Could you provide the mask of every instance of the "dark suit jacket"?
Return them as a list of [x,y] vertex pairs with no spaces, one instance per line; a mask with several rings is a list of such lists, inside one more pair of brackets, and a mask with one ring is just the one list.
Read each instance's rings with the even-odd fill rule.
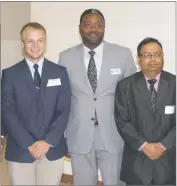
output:
[[[138,184],[147,184],[151,182],[152,178],[154,179],[156,184],[165,184],[169,180],[175,178],[175,168],[176,164],[175,162],[176,154],[175,156],[176,138],[176,123],[175,112],[172,114],[165,114],[165,106],[175,106],[176,102],[176,76],[162,70],[157,93],[156,108],[155,116],[152,113],[152,109],[150,101],[150,97],[146,82],[144,76],[142,72],[138,72],[131,76],[121,81],[117,84],[115,95],[115,119],[118,131],[119,131],[125,143],[122,164],[121,176],[121,180]],[[167,149],[161,158],[157,160],[150,160],[143,152],[138,150],[145,141],[150,142],[159,142],[163,144]]]
[[2,118],[1,121],[1,136],[6,136],[7,133],[4,125],[2,121]]
[[[67,72],[65,68],[51,62],[44,58],[44,62],[42,72],[40,92],[38,92],[35,86],[28,66],[25,60],[24,60],[9,68],[2,71],[2,119],[8,134],[6,153],[6,159],[10,161],[19,162],[33,162],[35,159],[30,154],[28,148],[30,146],[35,142],[39,140],[43,140],[52,145],[46,155],[49,160],[55,160],[64,156],[67,152],[66,141],[64,137],[64,132],[66,128],[70,112],[71,96],[70,84]],[[59,77],[62,85],[54,86],[47,86],[48,80],[51,79],[58,79]]]

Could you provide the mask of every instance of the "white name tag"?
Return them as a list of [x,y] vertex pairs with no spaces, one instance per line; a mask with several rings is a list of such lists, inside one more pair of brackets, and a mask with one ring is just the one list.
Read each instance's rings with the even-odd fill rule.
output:
[[166,106],[165,109],[165,114],[173,114],[175,109],[175,105],[171,106]]
[[121,69],[119,68],[115,69],[110,69],[111,75],[120,74],[121,74]]
[[47,85],[47,87],[53,86],[57,86],[61,85],[61,81],[59,77],[58,79],[49,79]]

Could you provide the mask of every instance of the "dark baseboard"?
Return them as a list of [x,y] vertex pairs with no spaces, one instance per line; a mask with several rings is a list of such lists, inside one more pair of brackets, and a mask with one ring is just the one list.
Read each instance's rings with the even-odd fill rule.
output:
[[[73,184],[73,176],[68,174],[63,174],[61,181],[63,183]],[[103,182],[102,181],[98,181],[97,186],[103,186]]]

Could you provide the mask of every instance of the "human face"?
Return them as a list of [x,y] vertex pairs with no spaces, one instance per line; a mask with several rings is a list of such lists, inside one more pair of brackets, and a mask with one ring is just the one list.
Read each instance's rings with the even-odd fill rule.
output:
[[24,49],[25,56],[26,58],[35,63],[36,63],[42,58],[43,58],[45,50],[46,36],[43,30],[39,29],[35,29],[30,27],[25,29],[22,36],[22,40],[21,44],[23,51]]
[[138,56],[139,64],[142,70],[145,74],[154,74],[155,76],[160,73],[163,68],[164,63],[163,54],[162,48],[156,43],[154,42],[155,43],[150,43],[142,46],[140,53],[140,56]]
[[86,14],[83,18],[81,23],[79,27],[80,30],[80,34],[82,38],[84,45],[86,45],[88,48],[93,49],[100,45],[103,40],[105,28],[105,24],[103,19],[99,14],[95,13],[96,14]]

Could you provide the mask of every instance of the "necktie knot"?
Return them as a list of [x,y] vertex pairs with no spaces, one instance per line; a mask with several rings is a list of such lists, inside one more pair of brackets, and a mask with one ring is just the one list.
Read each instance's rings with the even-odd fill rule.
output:
[[95,54],[95,53],[96,52],[92,51],[87,52],[89,53],[92,58]]
[[38,70],[38,66],[39,68],[38,64],[36,64],[32,66],[35,68],[33,69]]
[[155,84],[157,80],[155,79],[151,79],[147,81],[149,82],[148,83],[152,86],[154,86],[154,84]]

